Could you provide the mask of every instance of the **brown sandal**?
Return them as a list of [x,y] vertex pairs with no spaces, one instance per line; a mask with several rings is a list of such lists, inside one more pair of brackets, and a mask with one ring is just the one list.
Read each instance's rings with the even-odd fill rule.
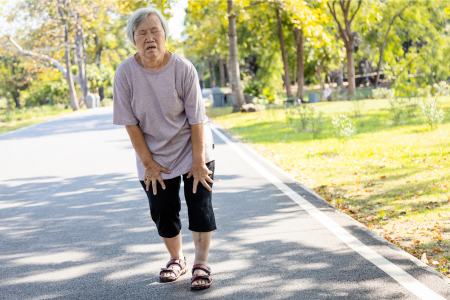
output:
[[[160,275],[160,280],[164,282],[171,282],[177,280],[181,275],[185,274],[188,270],[186,266],[186,258],[183,259],[172,259],[167,263],[166,268],[161,268]],[[169,276],[162,276],[163,271],[164,272],[170,272],[174,274],[174,277]],[[180,270],[175,269],[170,265],[178,265],[180,268]]]
[[[210,275],[211,274],[211,270],[208,266],[201,264],[195,264],[192,269],[192,273],[193,275],[191,279],[191,283],[190,288],[196,290],[200,290],[209,288],[212,284],[212,279]],[[207,279],[209,282],[205,284],[199,285],[193,285],[194,280],[195,281],[199,279]],[[208,274],[207,275],[201,274],[195,274],[194,276],[194,271],[198,269],[204,271]]]

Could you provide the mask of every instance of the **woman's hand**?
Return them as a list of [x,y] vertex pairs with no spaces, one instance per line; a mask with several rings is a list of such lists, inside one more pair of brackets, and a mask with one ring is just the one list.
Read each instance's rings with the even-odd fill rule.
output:
[[209,170],[204,163],[199,163],[197,164],[193,163],[193,164],[189,173],[188,172],[187,178],[194,177],[193,188],[193,192],[195,195],[199,181],[208,191],[212,191],[211,187],[207,184],[207,181],[211,183],[213,183],[213,181],[208,175],[212,174],[212,171]]
[[153,194],[156,195],[157,193],[157,181],[160,183],[162,188],[164,189],[166,188],[163,180],[161,176],[161,172],[168,174],[171,172],[154,161],[152,160],[148,166],[145,166],[144,181],[146,185],[146,191],[149,191],[150,183],[152,184]]

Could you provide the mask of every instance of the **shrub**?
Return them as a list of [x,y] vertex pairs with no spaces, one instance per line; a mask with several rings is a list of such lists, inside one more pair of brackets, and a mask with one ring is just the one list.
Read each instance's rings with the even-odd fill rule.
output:
[[390,107],[389,112],[390,110],[390,116],[392,119],[394,124],[399,124],[402,120],[403,116],[405,115],[406,103],[402,98],[391,98],[393,99],[389,99]]
[[372,94],[375,99],[393,99],[395,95],[395,89],[379,88],[372,90]]
[[435,129],[442,121],[444,117],[444,113],[443,108],[438,106],[436,99],[430,102],[426,103],[424,103],[421,107],[424,115],[425,115],[427,122],[430,127],[430,129]]
[[294,112],[294,107],[290,105],[286,105],[284,106],[285,118],[286,122],[289,127],[291,128],[293,124],[294,119],[294,115],[295,111]]
[[449,90],[449,86],[447,82],[445,81],[441,81],[438,83],[434,83],[433,86],[435,90],[436,96],[448,96],[450,92]]
[[323,113],[318,111],[315,106],[312,105],[307,107],[308,123],[310,124],[312,133],[313,133],[313,138],[316,138],[323,128],[324,119],[323,117]]
[[354,116],[357,117],[361,117],[363,116],[362,111],[364,107],[364,103],[362,100],[362,94],[360,94],[360,97],[356,96],[353,96],[351,100],[352,100]]
[[355,135],[356,132],[356,128],[349,118],[345,115],[342,114],[337,117],[333,117],[332,124],[333,124],[336,137],[344,143]]
[[308,115],[307,106],[303,104],[297,107],[297,113],[299,116],[299,120],[301,124],[301,128],[304,130],[306,129],[308,122]]

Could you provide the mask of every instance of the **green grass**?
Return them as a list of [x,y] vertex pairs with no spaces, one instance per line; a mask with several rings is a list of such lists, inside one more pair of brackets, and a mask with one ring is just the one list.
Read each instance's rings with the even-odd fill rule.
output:
[[59,116],[67,114],[73,112],[72,108],[67,108],[63,105],[58,106],[43,106],[31,108],[14,109],[12,110],[0,109],[0,134],[19,129],[20,128],[36,124],[53,118]]
[[[412,116],[404,116],[398,124],[394,124],[388,100],[364,100],[360,118],[355,116],[353,101],[331,102],[323,102],[315,105],[318,110],[323,112],[326,119],[322,131],[315,140],[311,132],[302,130],[298,116],[294,119],[292,127],[287,125],[285,111],[281,108],[252,113],[228,113],[222,108],[208,110],[215,122],[293,175],[304,184],[322,195],[327,201],[349,214],[380,234],[417,256],[427,253],[427,257],[437,260],[450,256],[450,225],[448,219],[450,214],[450,98],[443,98],[439,100],[445,110],[445,119],[437,130],[430,131],[419,107],[414,110]],[[345,144],[335,138],[331,118],[339,114],[348,114],[357,126],[357,135]],[[439,266],[440,271],[446,274],[447,262],[442,261]]]

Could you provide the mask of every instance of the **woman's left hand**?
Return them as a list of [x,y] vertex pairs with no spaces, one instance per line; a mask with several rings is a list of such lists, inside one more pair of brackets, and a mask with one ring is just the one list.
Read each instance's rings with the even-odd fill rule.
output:
[[190,171],[187,176],[187,178],[194,177],[193,188],[193,192],[195,195],[199,181],[208,191],[212,191],[212,188],[208,185],[207,181],[211,183],[213,183],[213,181],[208,175],[212,174],[212,171],[211,171],[207,168],[205,164],[201,163],[202,164],[193,164]]

